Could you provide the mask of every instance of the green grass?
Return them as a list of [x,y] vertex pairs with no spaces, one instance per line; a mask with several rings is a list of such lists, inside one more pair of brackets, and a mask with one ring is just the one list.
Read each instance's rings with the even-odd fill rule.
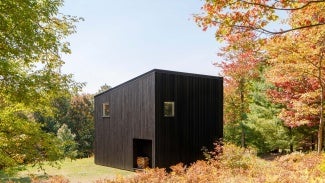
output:
[[84,158],[86,159],[70,160],[65,160],[61,165],[61,169],[54,168],[48,165],[44,166],[45,171],[40,171],[35,167],[27,166],[27,170],[22,171],[18,173],[15,177],[4,177],[4,175],[0,175],[0,182],[5,182],[9,180],[16,182],[21,182],[26,183],[31,182],[32,177],[36,177],[40,179],[45,179],[51,176],[60,175],[65,177],[69,179],[71,183],[78,182],[83,183],[94,182],[95,180],[115,178],[115,177],[120,176],[124,177],[131,176],[135,173],[133,172],[127,171],[108,167],[96,165],[94,163],[94,158]]

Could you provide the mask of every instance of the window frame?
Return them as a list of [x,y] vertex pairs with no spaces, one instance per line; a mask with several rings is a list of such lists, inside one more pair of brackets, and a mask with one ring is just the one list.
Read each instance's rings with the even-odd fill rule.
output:
[[[166,117],[175,117],[175,102],[173,101],[164,101],[163,104],[163,116]],[[171,106],[171,114],[167,114],[165,113],[170,111],[168,110],[166,110],[166,106],[169,105]]]
[[[106,103],[102,103],[102,117],[110,117],[110,106],[108,102],[104,102]],[[107,105],[108,106],[108,110],[109,111],[105,110]]]

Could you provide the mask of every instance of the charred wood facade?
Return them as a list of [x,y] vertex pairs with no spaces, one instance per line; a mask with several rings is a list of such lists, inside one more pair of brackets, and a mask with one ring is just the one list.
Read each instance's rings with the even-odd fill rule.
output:
[[[223,79],[218,77],[161,70],[155,69],[116,87],[95,96],[95,162],[96,164],[129,170],[136,168],[136,158],[139,156],[145,156],[149,158],[149,166],[154,167],[167,167],[180,162],[187,164],[202,158],[202,147],[204,146],[211,149],[215,140],[222,137],[223,131]],[[109,107],[105,115],[105,109],[108,105]]]

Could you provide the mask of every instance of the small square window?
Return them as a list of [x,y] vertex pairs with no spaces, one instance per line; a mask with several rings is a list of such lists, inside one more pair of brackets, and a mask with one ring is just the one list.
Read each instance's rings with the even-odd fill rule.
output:
[[174,102],[164,102],[164,117],[174,117]]
[[103,117],[109,117],[110,116],[110,112],[109,105],[108,103],[103,103]]

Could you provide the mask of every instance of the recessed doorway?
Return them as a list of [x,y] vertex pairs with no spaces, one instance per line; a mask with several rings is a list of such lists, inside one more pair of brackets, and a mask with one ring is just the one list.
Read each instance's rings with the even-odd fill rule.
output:
[[[139,160],[142,161],[148,161],[148,167],[152,168],[152,140],[144,139],[133,139],[133,168],[138,169],[138,168],[140,169],[144,167],[137,165],[139,164]],[[140,160],[139,158],[140,156]]]

